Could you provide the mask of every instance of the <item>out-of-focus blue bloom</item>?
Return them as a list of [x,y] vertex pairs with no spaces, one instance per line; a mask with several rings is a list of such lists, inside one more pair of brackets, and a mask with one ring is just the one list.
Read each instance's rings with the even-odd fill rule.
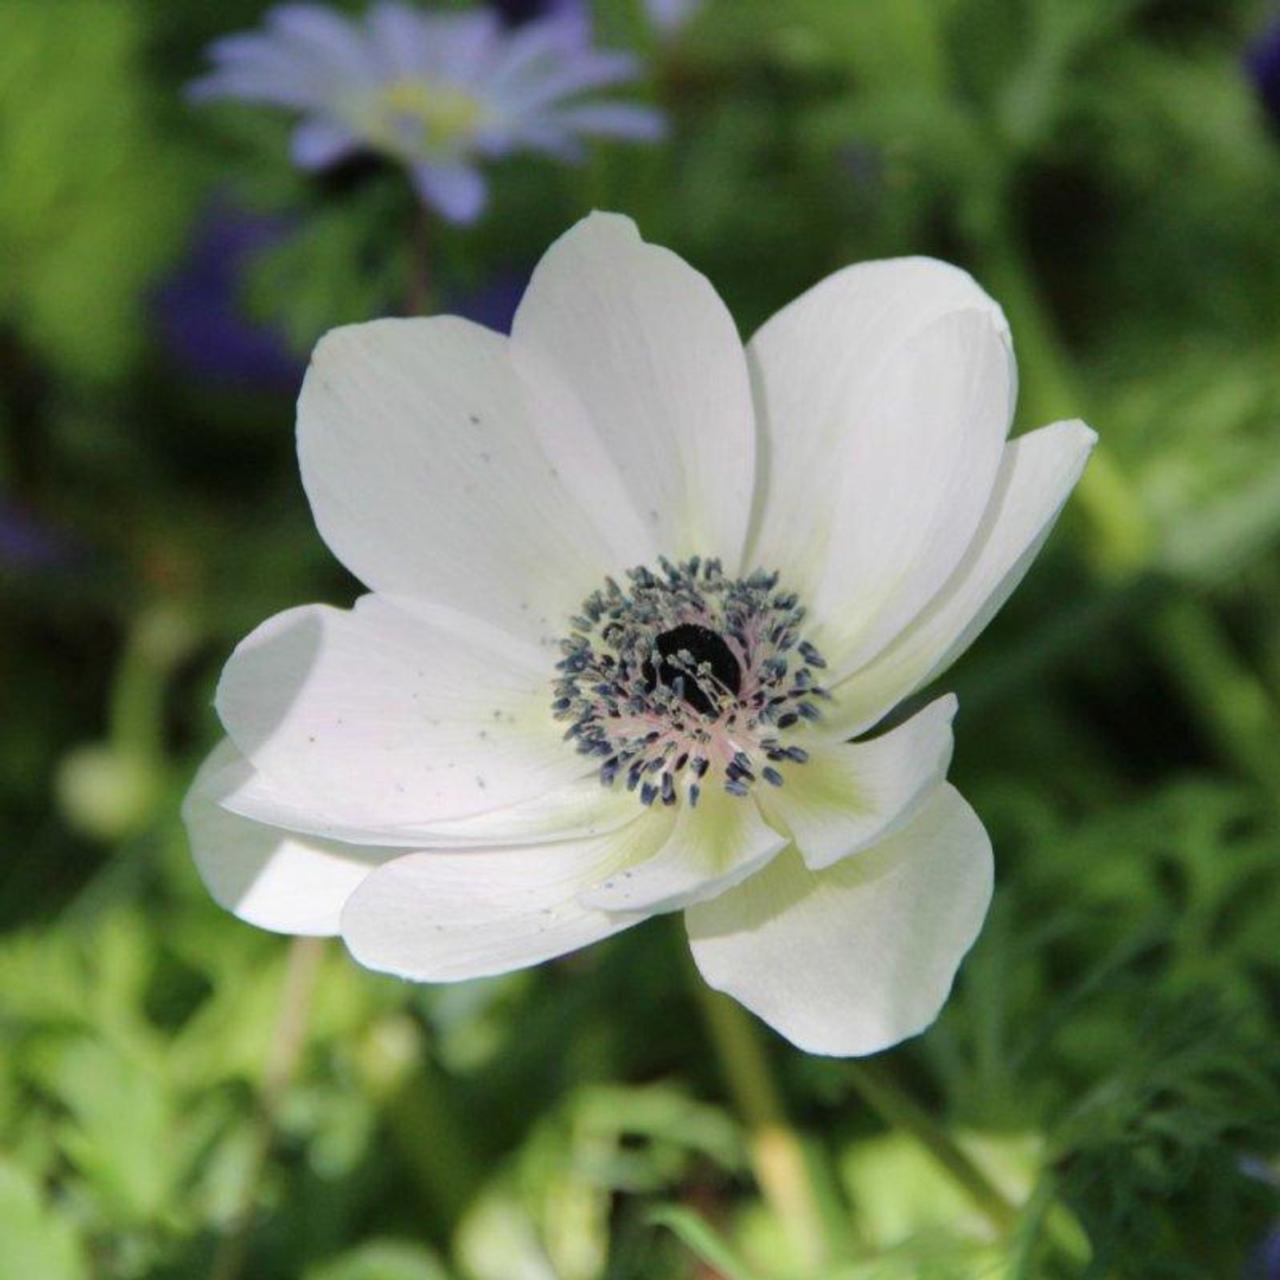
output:
[[275,104],[303,116],[293,136],[293,158],[303,169],[324,169],[362,151],[377,151],[406,165],[421,199],[454,223],[475,220],[487,202],[487,184],[477,162],[531,149],[571,161],[582,155],[582,138],[593,135],[649,140],[660,137],[664,124],[658,112],[635,103],[583,98],[584,94],[632,80],[640,69],[633,55],[591,46],[579,12],[561,9],[508,30],[493,10],[457,13],[427,13],[395,0],[382,0],[370,8],[360,23],[316,4],[285,4],[268,13],[265,31],[225,36],[210,47],[213,70],[190,87],[194,99],[230,98]]
[[529,283],[532,268],[499,270],[493,277],[476,288],[449,294],[440,310],[444,313],[458,315],[499,332],[509,334],[517,307]]
[[1245,1280],[1280,1280],[1280,1226],[1270,1231],[1251,1258],[1245,1274]]
[[[1251,1255],[1244,1274],[1244,1280],[1280,1280],[1280,1224],[1270,1230]],[[1273,1188],[1280,1189],[1280,1170],[1276,1164],[1252,1155],[1241,1157],[1239,1164],[1240,1171],[1248,1176]]]
[[652,22],[664,33],[672,33],[690,19],[702,4],[704,0],[644,0],[646,10]]
[[79,550],[69,537],[41,519],[32,511],[0,494],[0,571],[28,572],[69,567],[75,560]]
[[162,340],[175,359],[198,377],[239,387],[295,389],[305,363],[293,354],[278,331],[246,319],[241,297],[244,270],[255,254],[279,241],[287,229],[281,219],[250,214],[220,202],[198,223],[189,255],[156,293],[155,310]]
[[1260,100],[1273,126],[1280,129],[1280,17],[1271,23],[1249,46],[1245,54],[1245,66],[1254,84]]
[[585,44],[592,39],[593,25],[589,0],[489,0],[490,7],[500,14],[508,24],[516,25],[547,16],[555,16],[562,22],[576,27],[576,36]]

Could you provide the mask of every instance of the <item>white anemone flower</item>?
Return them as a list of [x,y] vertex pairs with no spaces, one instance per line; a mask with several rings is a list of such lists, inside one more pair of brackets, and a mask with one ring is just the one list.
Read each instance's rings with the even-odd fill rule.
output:
[[924,1029],[936,1016],[989,907],[992,848],[977,816],[946,780],[956,699],[945,695],[879,736],[863,736],[964,651],[1021,579],[1081,472],[1096,436],[1080,421],[1061,422],[1008,441],[1017,375],[1003,313],[962,270],[923,257],[864,263],[838,271],[775,315],[745,347],[709,281],[618,215],[593,214],[556,241],[537,267],[508,338],[457,317],[389,319],[337,329],[319,343],[299,397],[298,443],[303,481],[321,537],[369,590],[350,611],[314,604],[275,615],[236,648],[215,699],[227,736],[199,771],[184,808],[197,864],[213,896],[249,923],[292,934],[339,934],[362,965],[417,981],[449,981],[507,972],[567,953],[660,913],[682,910],[701,974],[808,1052],[870,1054]]

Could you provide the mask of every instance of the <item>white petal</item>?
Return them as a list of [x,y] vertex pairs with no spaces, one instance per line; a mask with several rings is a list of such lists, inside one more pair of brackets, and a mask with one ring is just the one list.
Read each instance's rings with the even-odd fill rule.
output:
[[[869,384],[862,375],[862,352],[851,349],[840,368],[821,377],[808,405],[789,409],[834,424],[825,456],[814,460],[815,481],[805,497],[766,489],[765,522],[774,521],[772,536],[764,529],[753,560],[762,567],[781,569],[783,580],[801,590],[815,620],[812,638],[837,673],[867,661],[937,592],[964,553],[990,496],[1012,413],[1013,364],[1006,334],[987,309],[972,308],[941,315],[901,344],[880,365]],[[759,348],[758,384],[776,461],[790,448],[788,407],[772,385],[793,375],[788,362],[800,359],[787,344],[773,342]]]
[[835,703],[825,709],[824,728],[834,734],[850,737],[876,722],[905,697],[945,670],[984,628],[1024,576],[1081,473],[1097,437],[1088,426],[1077,420],[1053,424],[1020,437],[1007,445],[993,495],[977,533],[964,558],[941,592],[895,641],[877,657],[834,689]]
[[366,879],[343,912],[342,933],[354,957],[367,967],[420,981],[451,981],[506,972],[541,962],[608,936],[644,918],[639,915],[612,915],[583,906],[577,899],[582,889],[630,863],[647,857],[666,840],[674,817],[670,810],[641,810],[633,823],[605,837],[534,848],[416,853],[397,858]]
[[515,354],[508,338],[455,317],[379,321],[333,330],[316,348],[298,403],[298,444],[302,476],[318,528],[331,549],[355,575],[376,591],[438,602],[534,639],[563,635],[566,619],[607,573],[640,561],[653,547],[573,395],[526,353]]
[[579,896],[584,905],[615,912],[653,912],[671,910],[712,896],[744,880],[787,845],[787,840],[765,822],[751,797],[735,797],[713,782],[704,789],[696,808],[682,801],[670,839],[647,860],[623,868]]
[[339,915],[348,897],[373,868],[395,855],[397,851],[335,843],[296,835],[226,813],[219,803],[247,766],[231,744],[223,741],[200,767],[181,809],[197,869],[214,899],[240,918],[259,927],[290,934],[334,935],[338,930]]
[[953,749],[951,726],[957,704],[954,695],[945,695],[891,731],[875,739],[857,743],[838,743],[812,747],[808,761],[799,765],[778,765],[786,784],[778,791],[760,791],[763,810],[773,824],[788,832],[807,865],[817,872],[883,839],[907,824],[945,777]]
[[841,471],[833,462],[843,456],[844,443],[859,424],[860,407],[875,393],[883,370],[904,345],[943,316],[966,309],[982,310],[1006,339],[1009,331],[1001,310],[965,272],[942,262],[923,257],[857,263],[826,278],[773,316],[748,343],[762,442],[758,487],[763,504],[753,527],[751,564],[781,568],[790,578],[805,567],[805,548],[839,502]]
[[[929,421],[893,422],[885,397],[897,394],[897,412],[910,410],[910,387],[896,385],[914,375],[903,351],[941,319],[963,311],[979,311],[1007,347],[1010,332],[1000,309],[963,271],[934,260],[917,257],[857,264],[828,277],[772,317],[748,344],[761,442],[756,516],[748,556],[751,567],[777,568],[792,588],[810,596],[821,586],[829,550],[841,548],[832,522],[855,501],[865,514],[852,513],[852,532],[871,525],[869,544],[850,548],[855,563],[835,567],[847,576],[886,539],[891,541],[938,495],[926,487],[897,512],[890,504],[903,497],[894,486],[910,482],[911,468],[918,466],[934,486],[947,478],[937,470],[965,440],[955,438],[956,419],[945,412]],[[942,333],[921,353],[924,364],[947,356]],[[937,371],[926,367],[916,373],[916,392],[926,395]],[[942,457],[932,457],[933,441],[951,429],[952,438]],[[1006,391],[1011,406],[1015,391],[1010,357]],[[890,551],[895,565],[903,560],[906,547]]]
[[391,823],[375,819],[365,824],[349,824],[315,809],[315,800],[299,795],[286,779],[281,783],[246,764],[218,802],[224,809],[255,821],[329,839],[413,849],[484,847],[547,843],[604,834],[634,820],[639,805],[636,797],[619,787],[604,788],[595,773],[510,805],[466,817]]
[[958,965],[977,936],[992,893],[991,845],[976,815],[953,788],[944,784],[910,825],[873,848],[819,873],[809,871],[795,850],[788,850],[743,884],[714,900],[689,908],[686,918],[694,959],[708,984],[733,996],[803,1050],[815,1053],[849,1056],[874,1053],[924,1029],[934,1020],[949,992]]
[[513,341],[553,365],[574,389],[666,555],[720,555],[731,572],[740,561],[752,497],[754,469],[754,415],[744,354],[731,317],[707,280],[670,251],[644,242],[629,218],[596,213],[576,225],[549,249],[537,268],[513,323]]
[[294,806],[360,830],[464,817],[532,799],[589,773],[592,765],[562,740],[562,728],[550,716],[552,651],[517,642],[480,623],[443,610],[411,612],[380,596],[365,596],[350,613],[320,605],[293,609],[268,620],[239,645],[225,668],[217,694],[217,710],[236,747]]

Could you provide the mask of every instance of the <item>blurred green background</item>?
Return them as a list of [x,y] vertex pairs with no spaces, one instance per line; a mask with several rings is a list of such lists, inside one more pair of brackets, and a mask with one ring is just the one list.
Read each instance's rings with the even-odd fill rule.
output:
[[[474,228],[433,226],[425,297],[409,185],[390,167],[322,180],[289,167],[285,118],[247,105],[193,108],[182,97],[210,39],[260,22],[253,0],[0,0],[0,1280],[278,1280],[723,1280],[1021,1277],[1265,1277],[1280,1269],[1280,781],[1280,132],[1280,34],[1268,5],[1235,0],[708,0],[680,28],[660,32],[632,0],[595,5],[598,37],[644,57],[639,93],[670,113],[672,134],[662,146],[598,146],[581,168],[519,158],[493,168],[493,204]],[[316,598],[346,604],[356,592],[315,536],[295,470],[292,403],[309,346],[329,326],[423,305],[502,324],[540,251],[589,207],[621,209],[712,277],[745,332],[825,273],[860,258],[926,251],[966,265],[1008,309],[1020,355],[1022,427],[1080,414],[1104,442],[1047,551],[1009,607],[946,683],[961,694],[955,778],[992,830],[999,868],[993,914],[938,1025],[865,1069],[802,1055],[759,1028],[786,1120],[739,1107],[668,921],[651,923],[537,971],[447,988],[413,988],[357,970],[337,943],[299,948],[239,923],[209,901],[188,859],[176,807],[196,762],[217,736],[211,689],[231,645],[267,614]],[[757,1188],[771,1127],[800,1137],[820,1217],[813,1240],[797,1241]],[[1020,1210],[1011,1225],[936,1160],[940,1131]],[[886,1123],[885,1078],[921,1108]]]

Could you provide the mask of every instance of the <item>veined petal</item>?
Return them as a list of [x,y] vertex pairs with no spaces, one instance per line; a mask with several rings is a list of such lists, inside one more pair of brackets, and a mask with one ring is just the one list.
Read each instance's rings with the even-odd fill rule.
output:
[[666,840],[674,818],[669,810],[639,810],[633,823],[604,837],[533,848],[416,853],[394,859],[365,880],[342,912],[342,933],[355,959],[369,968],[420,981],[452,981],[507,972],[547,960],[621,931],[644,917],[638,914],[611,915],[580,903],[581,890],[633,862],[645,859]]
[[226,811],[220,804],[227,789],[234,786],[238,771],[247,768],[233,745],[224,740],[200,767],[181,808],[197,868],[213,899],[243,920],[258,927],[290,934],[329,935],[337,933],[340,913],[348,897],[371,870],[397,854],[397,850],[343,844],[302,836],[247,820]]
[[731,796],[720,785],[710,785],[702,794],[696,807],[682,802],[670,838],[648,860],[625,865],[579,896],[583,905],[613,912],[655,912],[671,910],[713,896],[747,878],[787,845],[787,839],[766,823],[752,797]]
[[880,720],[892,707],[950,666],[989,622],[1026,573],[1080,475],[1097,437],[1084,423],[1074,419],[1044,427],[1013,440],[1006,447],[992,498],[971,546],[942,590],[890,646],[870,663],[833,688],[834,702],[825,709],[824,730],[834,735],[850,737]]
[[668,250],[644,242],[629,218],[593,213],[560,238],[540,261],[513,324],[513,341],[553,367],[576,393],[663,552],[675,558],[696,554],[721,557],[731,572],[740,562],[751,500],[754,470],[753,410],[744,354],[730,315],[708,281]]
[[954,789],[944,784],[911,824],[869,850],[818,873],[809,870],[795,850],[788,850],[737,888],[685,912],[694,960],[708,984],[733,996],[803,1050],[814,1053],[847,1056],[875,1053],[923,1030],[934,1020],[947,996],[960,961],[977,936],[992,893],[991,845],[978,818]]
[[379,596],[365,596],[350,613],[320,605],[288,610],[263,624],[238,646],[224,670],[216,698],[219,715],[238,750],[300,809],[358,829],[459,818],[528,800],[586,775],[591,765],[566,745],[550,711],[550,653],[510,639],[476,621],[442,610],[411,612]]
[[300,796],[287,778],[279,782],[256,770],[230,747],[235,757],[217,801],[226,811],[265,824],[329,840],[368,843],[395,849],[454,849],[547,843],[598,836],[634,821],[638,807],[635,796],[619,788],[603,788],[596,772],[514,804],[462,818],[399,823],[372,821],[364,825],[350,825],[315,810],[314,796]]
[[[1006,337],[986,309],[972,308],[945,314],[907,340],[884,362],[874,383],[852,403],[843,397],[830,411],[844,417],[845,435],[834,444],[825,465],[833,477],[831,485],[817,484],[817,505],[807,502],[789,517],[782,554],[800,558],[814,620],[814,639],[836,674],[854,669],[876,654],[938,591],[964,554],[985,508],[995,480],[1012,411],[1012,356]],[[835,506],[823,506],[824,494]]]
[[382,321],[334,329],[316,348],[299,400],[298,443],[302,476],[319,531],[338,558],[373,590],[442,603],[536,641],[560,637],[568,617],[606,574],[651,558],[654,545],[572,392],[501,335],[454,316]]
[[[748,344],[760,436],[760,471],[748,560],[755,565],[781,570],[784,578],[806,594],[823,580],[834,516],[856,496],[871,503],[878,519],[887,517],[894,537],[903,529],[903,514],[884,510],[884,486],[917,464],[930,473],[931,424],[938,431],[955,427],[952,416],[910,423],[901,437],[881,414],[878,428],[867,416],[895,388],[884,380],[897,360],[898,380],[911,378],[912,370],[902,364],[902,350],[946,316],[965,311],[979,311],[1001,341],[1008,343],[1008,327],[999,308],[964,271],[928,258],[905,258],[856,264],[828,277],[772,317]],[[943,329],[921,356],[946,357]],[[936,375],[932,368],[915,369],[924,391]],[[1011,404],[1014,391],[1011,382],[1005,389]]]
[[951,725],[957,705],[954,695],[945,695],[891,731],[873,740],[856,743],[833,743],[812,748],[804,765],[779,765],[786,784],[777,791],[761,791],[761,803],[767,817],[780,829],[788,832],[809,869],[819,871],[886,838],[906,824],[945,779],[953,748]]

